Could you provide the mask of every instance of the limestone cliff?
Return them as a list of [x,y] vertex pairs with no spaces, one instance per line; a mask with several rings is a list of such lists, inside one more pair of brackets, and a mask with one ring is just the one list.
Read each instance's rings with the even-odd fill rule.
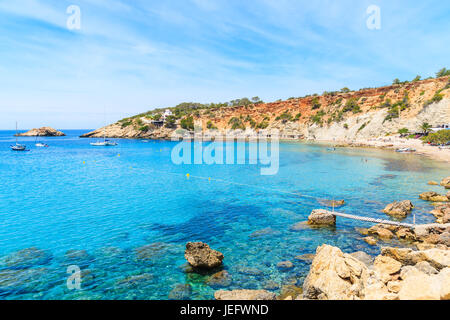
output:
[[413,132],[419,132],[421,124],[425,122],[434,125],[450,123],[450,77],[446,77],[410,82],[377,88],[362,89],[358,91],[342,90],[338,92],[326,92],[321,96],[315,95],[268,103],[247,104],[243,106],[199,108],[173,116],[171,122],[161,126],[155,126],[154,118],[159,119],[160,110],[150,112],[122,120],[108,126],[89,133],[82,137],[101,137],[105,134],[112,138],[128,138],[169,139],[173,133],[180,129],[182,120],[191,117],[197,128],[205,131],[209,128],[217,129],[222,132],[232,129],[240,132],[251,129],[260,130],[279,129],[282,138],[291,139],[303,139],[347,141],[357,138],[373,138],[393,134],[403,127]]

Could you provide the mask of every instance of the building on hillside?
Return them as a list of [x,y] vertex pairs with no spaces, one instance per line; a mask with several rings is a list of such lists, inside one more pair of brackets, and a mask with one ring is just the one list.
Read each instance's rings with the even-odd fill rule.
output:
[[438,126],[431,128],[432,132],[436,132],[442,130],[450,130],[450,123],[448,124],[438,125]]
[[171,110],[168,109],[167,108],[162,116],[162,120],[165,121],[167,117],[172,116],[173,114]]

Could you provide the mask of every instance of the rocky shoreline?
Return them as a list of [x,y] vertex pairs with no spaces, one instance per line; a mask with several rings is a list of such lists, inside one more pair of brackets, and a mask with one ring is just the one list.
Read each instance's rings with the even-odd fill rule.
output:
[[[317,247],[315,254],[298,258],[313,260],[309,272],[302,286],[292,285],[284,286],[278,296],[269,289],[251,290],[247,289],[227,290],[217,290],[213,296],[218,300],[450,300],[450,191],[445,195],[440,195],[435,192],[424,192],[419,197],[424,200],[435,203],[435,209],[431,212],[436,218],[436,224],[416,225],[409,227],[384,224],[375,225],[368,229],[357,229],[361,234],[367,236],[366,241],[373,246],[380,240],[387,241],[395,237],[409,244],[409,247],[381,247],[380,253],[374,258],[362,251],[344,253],[339,248],[325,244]],[[187,243],[186,248],[186,259],[195,268],[213,269],[221,266],[225,256],[202,243]],[[332,212],[321,209],[312,211],[306,224],[316,227],[336,226],[336,217]],[[398,219],[404,219],[415,208],[411,201],[405,200],[387,205],[383,212]],[[230,276],[227,271],[221,270],[211,276],[211,281],[222,284],[225,288],[230,282]],[[277,268],[292,268],[292,261],[283,261],[278,263]],[[442,180],[440,185],[446,189],[450,189],[450,176]]]

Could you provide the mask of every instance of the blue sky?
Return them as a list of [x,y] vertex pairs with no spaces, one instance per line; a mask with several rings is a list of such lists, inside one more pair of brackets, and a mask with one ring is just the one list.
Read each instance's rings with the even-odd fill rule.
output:
[[[312,1],[294,0],[173,0],[169,1],[137,0],[70,0],[0,0],[0,129],[12,129],[17,119],[22,129],[47,125],[62,129],[79,128],[95,128],[122,118],[158,107],[173,106],[183,101],[218,102],[244,97],[260,96],[265,102],[329,90],[337,90],[345,86],[355,89],[389,84],[394,78],[411,79],[418,74],[428,78],[442,67],[450,67],[450,1],[316,0]],[[369,30],[366,25],[367,16],[366,9],[373,4],[381,8],[381,30]],[[71,4],[81,8],[81,30],[68,30],[66,9]]]

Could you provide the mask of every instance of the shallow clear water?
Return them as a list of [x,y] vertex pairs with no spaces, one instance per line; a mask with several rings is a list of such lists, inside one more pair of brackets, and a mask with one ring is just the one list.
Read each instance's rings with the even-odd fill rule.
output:
[[[371,226],[361,222],[338,219],[336,229],[309,229],[294,231],[290,229],[293,224],[306,220],[311,210],[322,207],[313,197],[329,199],[346,199],[347,205],[339,210],[343,212],[388,219],[381,211],[386,204],[395,200],[410,199],[416,206],[417,223],[432,222],[431,205],[418,199],[418,193],[430,190],[442,192],[441,188],[425,184],[430,180],[439,180],[450,173],[448,166],[417,156],[370,149],[344,149],[331,152],[325,146],[294,143],[280,143],[280,170],[276,176],[260,176],[260,167],[253,165],[174,165],[170,157],[174,142],[119,140],[119,146],[110,148],[90,147],[91,140],[78,138],[84,131],[67,131],[68,137],[43,139],[51,148],[39,149],[34,147],[34,138],[21,138],[30,148],[30,152],[16,153],[9,150],[9,145],[14,142],[13,133],[2,131],[0,135],[0,275],[0,299],[167,299],[173,288],[180,284],[191,284],[190,299],[211,299],[216,288],[208,285],[209,276],[183,272],[184,248],[187,241],[204,241],[225,255],[225,269],[233,276],[230,288],[262,288],[271,281],[281,285],[288,283],[301,283],[309,268],[308,262],[296,260],[295,256],[315,252],[316,247],[324,243],[338,246],[347,252],[362,250],[374,255],[380,248],[367,246],[355,228]],[[48,251],[48,256],[34,264],[15,268],[7,267],[4,259],[18,250],[35,247]],[[80,265],[83,271],[82,290],[67,290],[67,265]],[[275,264],[284,260],[291,260],[296,267],[286,273],[277,269]],[[85,254],[71,260],[66,257],[67,250],[86,250]],[[149,244],[155,244],[146,250],[148,260],[143,258],[136,249]],[[251,233],[271,227],[260,236]],[[404,221],[412,222],[412,215]],[[171,297],[181,297],[173,292]]]

